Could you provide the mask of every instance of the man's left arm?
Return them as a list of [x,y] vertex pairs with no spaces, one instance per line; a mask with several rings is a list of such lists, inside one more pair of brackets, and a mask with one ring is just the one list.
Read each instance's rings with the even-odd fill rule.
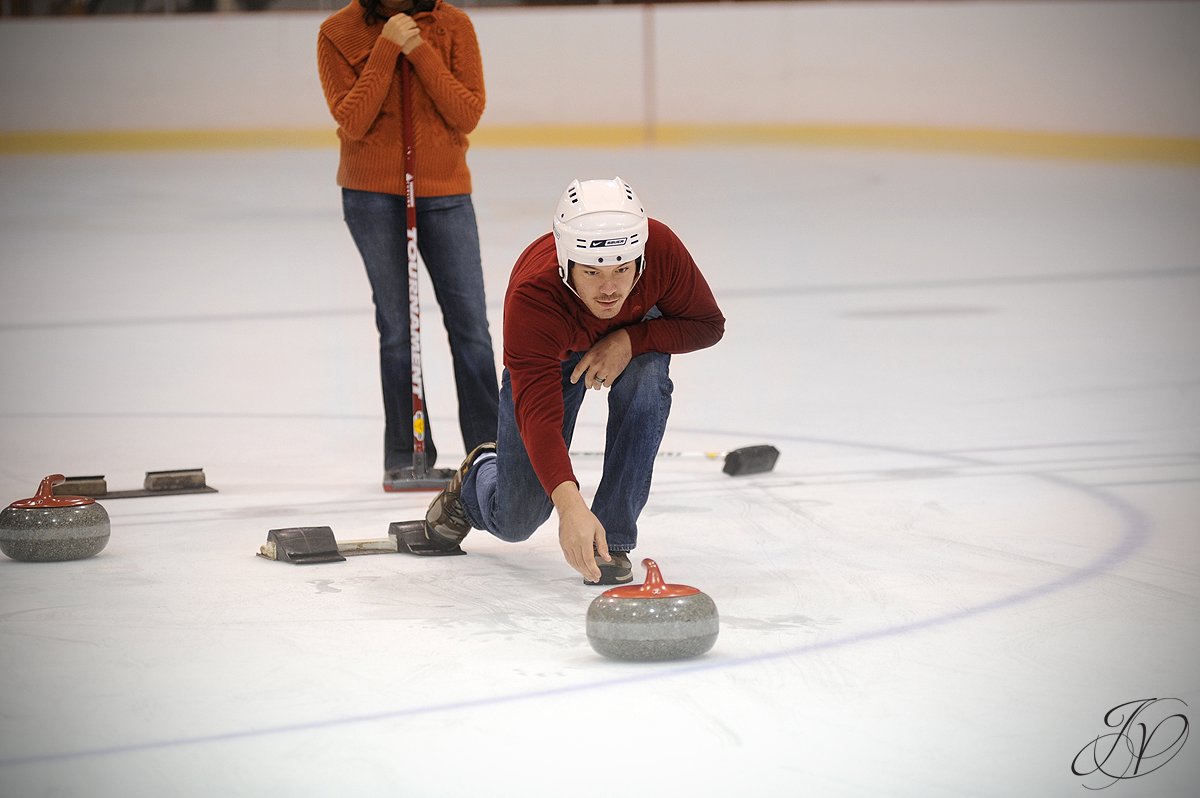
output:
[[632,357],[648,351],[681,354],[709,347],[718,342],[724,334],[725,319],[705,279],[688,251],[671,230],[663,225],[658,225],[652,230],[651,241],[656,239],[664,244],[655,254],[655,260],[648,260],[647,268],[663,269],[665,281],[662,293],[655,302],[662,316],[625,328],[629,336]]

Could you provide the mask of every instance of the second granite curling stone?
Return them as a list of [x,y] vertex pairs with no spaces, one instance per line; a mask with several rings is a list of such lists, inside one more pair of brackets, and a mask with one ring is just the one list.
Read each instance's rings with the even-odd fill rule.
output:
[[589,642],[596,652],[614,659],[633,661],[661,661],[699,656],[711,649],[718,635],[719,621],[716,605],[710,597],[695,587],[664,583],[658,565],[651,558],[641,561],[647,572],[643,585],[629,585],[610,589],[594,599],[587,612],[587,634]]
[[14,560],[37,562],[76,560],[94,556],[107,545],[110,535],[110,519],[104,508],[88,496],[53,496],[53,487],[65,481],[64,475],[54,474],[43,479],[34,497],[13,502],[0,513],[0,551]]

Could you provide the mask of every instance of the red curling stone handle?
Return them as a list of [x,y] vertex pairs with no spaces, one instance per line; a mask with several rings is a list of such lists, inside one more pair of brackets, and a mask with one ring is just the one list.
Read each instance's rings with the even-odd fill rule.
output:
[[642,585],[629,585],[615,588],[605,591],[602,595],[615,598],[668,598],[694,595],[702,592],[697,588],[686,585],[664,583],[659,567],[654,560],[647,558],[641,562],[646,569],[646,578]]

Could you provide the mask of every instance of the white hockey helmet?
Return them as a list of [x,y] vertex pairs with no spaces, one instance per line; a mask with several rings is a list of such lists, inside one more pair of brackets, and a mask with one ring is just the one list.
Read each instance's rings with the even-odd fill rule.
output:
[[611,179],[575,180],[567,187],[559,201],[553,221],[553,229],[560,275],[564,282],[568,282],[570,263],[607,267],[637,261],[639,277],[644,267],[643,256],[648,235],[647,217],[639,199],[631,186],[618,176]]

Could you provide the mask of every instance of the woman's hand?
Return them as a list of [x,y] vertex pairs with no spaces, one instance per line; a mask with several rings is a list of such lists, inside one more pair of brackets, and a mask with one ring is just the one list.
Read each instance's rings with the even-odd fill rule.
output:
[[381,36],[399,45],[403,53],[407,55],[418,46],[423,43],[417,23],[408,15],[398,12],[385,23]]

